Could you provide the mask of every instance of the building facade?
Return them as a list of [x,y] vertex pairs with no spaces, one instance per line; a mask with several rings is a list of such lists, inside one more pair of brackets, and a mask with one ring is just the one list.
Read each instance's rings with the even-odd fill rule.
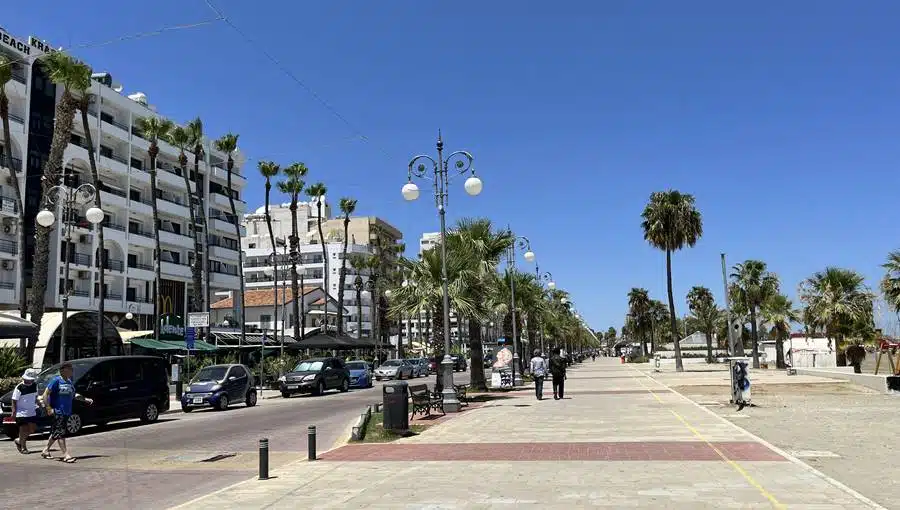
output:
[[421,237],[419,243],[419,252],[420,256],[423,252],[434,248],[440,244],[440,232],[433,232],[429,233],[424,233]]
[[[194,235],[203,233],[203,221],[190,225],[189,197],[182,174],[187,171],[191,188],[203,196],[203,214],[209,230],[209,251],[204,256],[212,301],[216,292],[239,289],[238,264],[240,244],[236,236],[228,196],[234,197],[238,215],[246,209],[241,193],[247,182],[237,164],[232,174],[232,188],[227,188],[226,156],[214,149],[210,140],[204,141],[205,153],[197,175],[193,170],[193,155],[188,153],[189,169],[178,168],[178,149],[160,140],[157,167],[157,195],[153,198],[150,185],[148,142],[137,127],[141,118],[160,117],[142,92],[124,96],[120,85],[114,84],[109,73],[95,73],[90,92],[94,97],[86,126],[82,122],[80,112],[76,112],[72,135],[63,157],[64,183],[71,188],[92,182],[85,132],[90,130],[101,183],[99,192],[105,217],[101,227],[89,224],[83,217],[87,204],[76,211],[71,245],[65,246],[63,221],[56,221],[52,228],[50,265],[45,303],[49,310],[61,308],[66,285],[62,276],[66,258],[70,265],[70,309],[97,309],[99,298],[99,252],[104,249],[107,260],[104,283],[106,291],[105,310],[112,318],[131,312],[141,326],[146,328],[153,314],[154,248],[152,205],[155,198],[160,220],[162,313],[186,314],[194,253]],[[36,59],[48,46],[33,38],[22,39],[0,32],[0,51],[13,59],[13,78],[4,91],[9,96],[12,161],[0,160],[0,225],[0,305],[17,309],[20,284],[30,289],[33,267],[35,218],[41,207],[40,177],[50,152],[56,103],[63,92],[50,81],[42,65]],[[9,165],[15,165],[23,194],[26,246],[18,246],[15,205]],[[18,281],[17,264],[25,264],[25,282]],[[104,228],[104,245],[99,247],[97,231]],[[62,208],[54,210],[57,219],[62,218]],[[22,44],[9,44],[11,38]]]

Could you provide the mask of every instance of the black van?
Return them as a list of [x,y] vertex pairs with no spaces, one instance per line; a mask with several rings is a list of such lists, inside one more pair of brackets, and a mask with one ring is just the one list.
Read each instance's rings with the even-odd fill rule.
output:
[[[169,389],[166,363],[163,358],[149,356],[115,356],[72,360],[74,385],[77,393],[93,399],[93,406],[76,400],[73,404],[73,413],[66,424],[69,435],[77,433],[85,425],[94,424],[102,426],[110,422],[138,418],[143,422],[148,423],[156,421],[161,413],[169,409]],[[11,414],[11,392],[0,397],[0,411],[4,433],[11,438],[18,437],[18,428]],[[37,379],[39,394],[43,392],[50,380],[58,374],[59,365],[55,365],[41,372]],[[49,423],[42,423],[38,430],[44,429]]]

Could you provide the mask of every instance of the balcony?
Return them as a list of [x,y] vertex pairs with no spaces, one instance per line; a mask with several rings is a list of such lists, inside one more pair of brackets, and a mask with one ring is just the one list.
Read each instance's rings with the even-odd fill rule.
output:
[[69,253],[68,262],[71,264],[79,266],[90,267],[91,265],[91,258],[92,258],[89,254],[77,253]]
[[187,206],[178,201],[171,195],[163,195],[157,197],[157,205],[158,211],[177,217],[184,218],[190,218],[190,212]]
[[118,174],[126,174],[129,170],[129,164],[125,157],[111,152],[104,153],[101,149],[101,154],[99,160],[99,164],[109,169]]
[[22,84],[26,84],[27,80],[26,74],[24,69],[19,66],[14,66],[11,73],[12,75],[12,80]]
[[128,274],[129,278],[145,280],[146,281],[151,281],[155,279],[155,270],[154,265],[135,262],[128,262]]
[[190,266],[172,262],[162,261],[161,264],[161,271],[164,276],[172,276],[186,279],[190,279],[192,275]]
[[[226,195],[218,192],[210,192],[210,198],[211,204],[229,211],[231,210],[229,199]],[[235,207],[239,214],[246,209],[246,204],[239,199],[235,198]]]
[[5,240],[0,240],[0,255],[12,255],[14,256],[18,254],[17,247],[17,243],[13,241]]
[[[105,269],[112,271],[120,272],[124,272],[124,264],[122,260],[112,259],[107,259],[106,262]],[[98,260],[97,268],[100,265]]]
[[[14,157],[10,160],[12,161],[12,165],[17,171],[21,173],[22,165],[22,160]],[[6,153],[0,153],[0,167],[7,168],[11,168],[7,161]]]
[[176,188],[184,190],[184,178],[179,174],[182,170],[168,164],[164,165],[157,163],[157,178],[163,183]]
[[185,235],[162,229],[159,229],[159,235],[160,243],[190,249],[194,247],[193,241],[189,236]]
[[120,232],[126,232],[126,227],[122,224],[114,222],[111,220],[105,219],[102,223],[104,228],[111,229]]
[[250,283],[273,282],[274,280],[274,275],[267,275],[260,273],[251,273],[246,275],[245,276],[245,283],[250,284]]
[[[247,179],[243,176],[235,169],[232,172],[232,187],[235,189],[243,189],[247,184]],[[211,176],[215,178],[221,180],[221,182],[227,184],[228,174],[227,169],[220,166],[212,166]]]
[[210,280],[210,284],[213,288],[220,289],[225,289],[236,290],[240,288],[240,278],[236,275],[214,271],[209,273]]
[[130,140],[128,126],[122,123],[118,122],[113,118],[105,113],[101,113],[100,117],[103,124],[103,130],[121,140]]
[[153,248],[155,244],[154,236],[152,230],[146,229],[137,224],[130,223],[128,229],[128,242],[133,245]]
[[133,197],[129,198],[129,206],[132,213],[147,215],[152,215],[152,203],[149,199],[145,199],[143,192],[140,199],[134,198]]
[[0,214],[12,216],[17,216],[18,211],[17,202],[15,198],[10,196],[0,196]]
[[127,200],[125,192],[117,189],[111,188],[101,183],[100,189],[101,201],[104,207],[108,206],[112,206],[124,209],[128,208]]
[[0,282],[0,303],[11,304],[18,304],[18,294],[15,289],[15,284],[12,282]]

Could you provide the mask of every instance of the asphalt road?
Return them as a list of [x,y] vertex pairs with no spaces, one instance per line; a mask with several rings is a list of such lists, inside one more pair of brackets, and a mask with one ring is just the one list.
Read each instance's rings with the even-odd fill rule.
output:
[[[22,508],[44,506],[70,508],[163,508],[181,503],[254,476],[257,471],[259,438],[269,438],[270,464],[273,468],[307,457],[307,426],[317,426],[317,449],[320,454],[348,436],[353,422],[367,405],[381,401],[381,383],[376,383],[374,388],[355,390],[345,393],[330,391],[321,397],[263,398],[254,409],[237,405],[224,412],[200,411],[162,415],[157,423],[146,425],[133,421],[110,424],[105,428],[90,426],[68,442],[78,460],[74,466],[40,458],[38,453],[46,440],[46,436],[33,437],[30,444],[31,455],[20,455],[10,440],[0,440],[0,472],[4,473],[0,490],[0,508]],[[467,383],[470,375],[466,373],[455,373],[455,382]],[[432,385],[434,376],[415,381]],[[277,395],[267,391],[264,397]]]

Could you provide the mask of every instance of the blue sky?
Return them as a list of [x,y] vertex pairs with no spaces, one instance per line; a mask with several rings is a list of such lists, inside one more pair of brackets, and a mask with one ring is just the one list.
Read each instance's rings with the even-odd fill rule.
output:
[[[639,216],[651,191],[673,188],[695,194],[706,232],[696,247],[674,255],[674,279],[678,314],[685,314],[684,296],[692,285],[707,285],[722,299],[719,252],[727,252],[729,265],[751,257],[766,261],[793,298],[800,280],[830,264],[857,269],[876,287],[887,252],[897,248],[896,207],[900,70],[899,2],[840,2],[829,0],[746,4],[712,1],[428,2],[405,0],[383,2],[255,0],[216,0],[216,5],[256,43],[250,45],[224,23],[76,50],[77,55],[124,84],[127,92],[144,91],[161,112],[183,122],[200,114],[210,135],[236,131],[255,171],[256,158],[308,163],[311,181],[324,180],[332,197],[357,197],[360,213],[381,215],[400,228],[414,250],[421,232],[437,230],[437,218],[428,200],[405,204],[399,192],[410,156],[433,150],[437,128],[442,128],[447,148],[472,150],[486,189],[478,199],[465,196],[460,179],[453,186],[448,217],[486,216],[530,238],[542,270],[550,271],[594,328],[621,327],[629,288],[640,285],[665,300],[664,256],[643,242]],[[87,3],[32,2],[10,4],[0,25],[15,35],[35,35],[67,48],[213,17],[202,0],[142,3],[97,0]],[[263,57],[263,47],[349,122],[342,120]],[[262,203],[262,184],[256,179],[246,194],[251,207]]]

